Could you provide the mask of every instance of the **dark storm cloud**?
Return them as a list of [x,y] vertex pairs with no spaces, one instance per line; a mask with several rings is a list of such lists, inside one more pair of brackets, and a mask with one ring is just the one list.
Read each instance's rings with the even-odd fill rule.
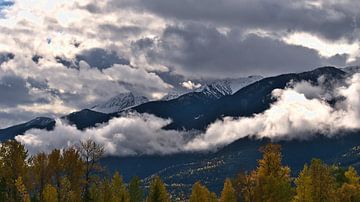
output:
[[21,78],[12,76],[4,76],[0,81],[0,95],[1,93],[0,100],[0,105],[7,106],[15,106],[19,104],[29,103],[32,102],[32,97],[29,93],[29,89],[26,86],[26,81]]
[[78,62],[82,60],[86,62],[92,67],[96,67],[99,69],[105,69],[110,67],[115,64],[119,64],[128,65],[131,63],[128,60],[120,57],[113,51],[109,51],[99,48],[95,48],[87,50],[86,50],[75,57]]
[[3,63],[8,61],[14,59],[15,55],[12,53],[3,52],[1,53],[0,51],[0,65]]
[[148,42],[144,43],[144,39],[133,45],[148,51],[148,57],[156,62],[164,64],[170,67],[174,71],[182,75],[200,77],[232,77],[256,74],[266,75],[276,73],[293,72],[297,72],[313,68],[322,64],[323,60],[319,55],[317,51],[300,46],[290,45],[276,39],[268,37],[263,37],[252,34],[248,35],[244,38],[239,31],[232,31],[227,34],[223,34],[213,27],[204,26],[199,24],[193,24],[185,26],[169,26],[164,32],[162,37],[158,40],[154,40],[153,43]]
[[316,6],[310,3],[316,3],[315,1],[267,0],[189,0],[185,1],[171,0],[135,0],[130,1],[111,1],[111,9],[127,6],[140,10],[144,9],[152,12],[164,17],[182,21],[198,21],[215,24],[219,26],[236,26],[245,29],[264,29],[276,32],[288,32],[303,31],[313,33],[332,40],[343,38],[351,40],[358,36],[354,33],[355,28],[359,26],[359,20],[357,14],[360,3],[359,1],[339,1],[335,3],[334,1],[322,1],[322,6]]
[[115,64],[130,65],[130,61],[121,57],[117,55],[117,53],[113,51],[109,51],[101,48],[91,48],[93,49],[84,50],[73,59],[69,59],[58,56],[55,57],[56,61],[61,64],[67,67],[72,68],[79,68],[79,63],[80,61],[84,61],[88,64],[93,68],[97,68],[101,70],[104,69],[109,68],[113,65]]

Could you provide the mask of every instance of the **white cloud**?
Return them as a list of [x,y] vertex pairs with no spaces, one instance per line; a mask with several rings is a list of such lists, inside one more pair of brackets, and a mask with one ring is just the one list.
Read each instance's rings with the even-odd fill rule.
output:
[[131,114],[125,117],[111,119],[108,124],[100,126],[96,128],[91,128],[84,131],[77,130],[76,127],[65,124],[61,120],[57,120],[57,124],[54,131],[32,130],[23,135],[17,136],[16,140],[26,145],[26,146],[30,153],[35,153],[39,151],[43,151],[48,152],[55,148],[64,148],[78,143],[83,140],[92,139],[100,144],[104,145],[107,154],[114,155],[121,155],[162,154],[176,153],[181,151],[184,143],[183,133],[170,130],[162,130],[162,127],[170,123],[170,120],[166,120],[147,114],[141,115],[135,114]]
[[197,84],[189,80],[189,81],[182,82],[181,85],[185,88],[190,89],[188,90],[193,90],[201,87],[201,85],[202,84],[198,83]]

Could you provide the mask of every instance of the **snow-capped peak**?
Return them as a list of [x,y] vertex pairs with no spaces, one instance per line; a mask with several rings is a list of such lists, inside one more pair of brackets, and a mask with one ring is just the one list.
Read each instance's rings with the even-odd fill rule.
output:
[[142,104],[149,101],[145,96],[137,96],[130,92],[126,93],[121,93],[116,96],[111,98],[103,103],[96,105],[92,108],[92,110],[105,113],[111,113],[118,112],[125,109]]
[[217,99],[223,96],[232,94],[232,91],[230,83],[228,80],[220,80],[222,81],[217,81],[210,84],[205,85],[202,87],[196,90],[196,92],[200,92],[209,97],[211,97]]

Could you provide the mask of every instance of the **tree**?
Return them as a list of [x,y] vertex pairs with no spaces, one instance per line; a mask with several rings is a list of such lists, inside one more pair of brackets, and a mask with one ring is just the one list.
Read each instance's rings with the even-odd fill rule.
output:
[[155,176],[152,181],[151,181],[148,195],[146,201],[149,202],[170,202],[170,197],[163,182],[159,176]]
[[79,150],[82,158],[84,162],[85,171],[85,175],[84,198],[86,201],[90,200],[90,196],[89,189],[94,179],[92,175],[96,175],[96,173],[102,170],[102,169],[99,163],[98,163],[101,157],[103,156],[104,152],[104,148],[102,145],[96,144],[93,140],[89,140],[82,142],[81,141],[78,147]]
[[10,140],[5,142],[1,143],[0,150],[0,178],[2,182],[3,188],[5,188],[6,195],[7,197],[7,201],[11,201],[15,200],[16,201],[20,200],[18,189],[16,185],[16,181],[20,179],[24,187],[28,184],[27,165],[26,160],[28,155],[23,145],[14,140]]
[[22,177],[18,177],[18,179],[16,179],[15,184],[16,187],[18,192],[19,192],[20,196],[20,200],[23,202],[30,202],[30,197],[25,186],[23,182]]
[[84,163],[81,158],[79,151],[74,148],[75,147],[71,147],[64,150],[62,155],[61,164],[63,168],[64,177],[63,181],[63,185],[65,183],[67,191],[67,197],[71,196],[72,201],[81,201],[82,191],[82,190],[84,183]]
[[144,195],[143,190],[141,188],[141,182],[140,178],[136,177],[133,177],[130,182],[128,187],[129,191],[130,198],[130,202],[136,202],[143,201]]
[[48,170],[48,156],[44,153],[40,153],[31,158],[31,175],[34,179],[33,180],[34,183],[32,183],[35,189],[36,193],[39,193],[40,197],[40,200],[43,200],[43,198],[42,194],[45,187],[45,185],[50,183],[50,176]]
[[300,173],[298,178],[296,179],[295,180],[296,190],[296,194],[293,201],[296,202],[307,202],[312,201],[311,188],[312,185],[310,184],[312,183],[311,178],[309,172],[308,166],[306,164],[303,169]]
[[43,198],[43,202],[56,202],[58,201],[58,197],[57,190],[55,187],[50,184],[46,184],[42,193]]
[[190,202],[204,202],[217,201],[217,198],[215,194],[211,192],[204,186],[203,187],[199,181],[195,183],[192,188],[192,192],[190,198]]
[[127,191],[126,187],[123,182],[122,178],[118,172],[115,172],[115,173],[112,179],[111,184],[112,197],[112,201],[117,202],[129,202],[130,200],[129,192]]
[[281,146],[274,144],[269,144],[264,147],[260,148],[260,150],[263,154],[263,158],[258,161],[259,165],[257,169],[252,173],[254,182],[255,180],[254,195],[254,201],[263,201],[286,202],[291,200],[292,196],[292,191],[290,175],[290,168],[282,166],[281,162],[282,158],[281,151]]
[[226,179],[224,183],[224,185],[223,189],[221,193],[220,202],[235,202],[237,201],[236,196],[235,189],[234,189],[230,180],[231,179]]
[[71,184],[70,180],[66,177],[62,178],[61,177],[60,184],[60,188],[58,192],[59,197],[61,202],[66,202],[81,201],[79,197],[71,188]]
[[346,178],[346,180],[348,181],[341,185],[337,192],[338,201],[345,202],[351,202],[360,201],[360,186],[359,182],[360,178],[354,168],[350,166],[346,172],[344,174]]
[[237,201],[246,201],[244,202],[254,201],[254,190],[256,185],[255,182],[254,172],[252,172],[249,174],[248,174],[244,172],[240,172],[233,181],[233,184],[235,191],[237,199]]
[[335,187],[336,189],[335,179],[332,175],[331,168],[318,159],[313,159],[309,167],[305,165],[299,176],[295,181],[296,185],[296,195],[294,199],[296,201],[312,201],[321,202],[330,201],[334,201],[335,197]]

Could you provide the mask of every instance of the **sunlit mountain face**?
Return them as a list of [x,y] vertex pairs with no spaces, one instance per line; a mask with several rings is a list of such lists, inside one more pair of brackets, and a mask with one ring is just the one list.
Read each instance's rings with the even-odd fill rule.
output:
[[149,185],[156,175],[161,176],[173,195],[189,194],[194,183],[200,181],[217,193],[221,193],[225,179],[234,176],[241,170],[247,173],[255,168],[261,155],[258,151],[259,147],[271,143],[278,143],[283,149],[283,162],[293,170],[290,176],[297,176],[305,163],[310,163],[312,158],[318,158],[329,164],[352,166],[359,171],[360,89],[360,30],[360,2],[355,0],[341,1],[315,0],[300,1],[282,0],[265,1],[261,0],[131,0],[106,1],[84,0],[76,1],[60,0],[56,1],[34,0],[0,0],[0,142],[16,141],[24,146],[30,156],[43,152],[47,154],[56,149],[64,151],[81,142],[91,141],[103,147],[101,158],[96,159],[112,173],[119,169],[126,183],[135,175],[140,177],[145,186]]

